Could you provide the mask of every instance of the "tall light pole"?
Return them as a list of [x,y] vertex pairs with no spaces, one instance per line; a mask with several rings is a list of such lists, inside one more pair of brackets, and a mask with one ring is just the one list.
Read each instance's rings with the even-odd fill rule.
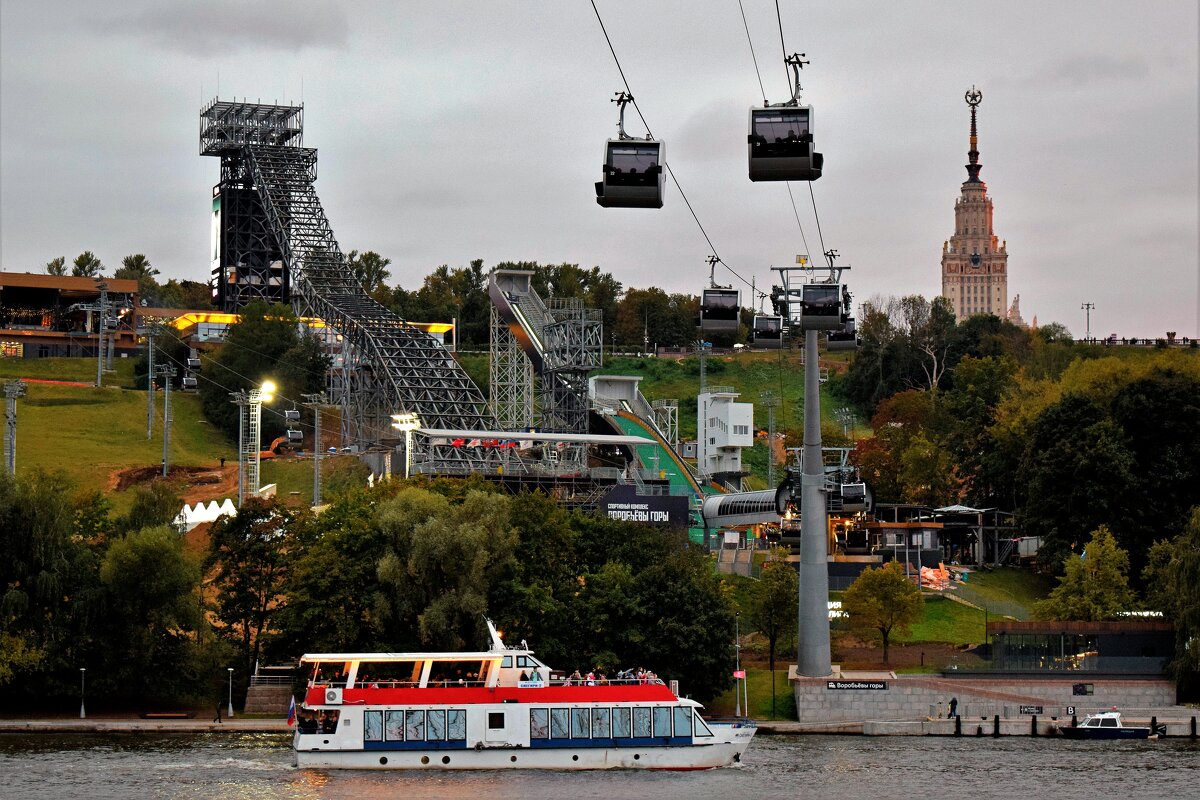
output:
[[1086,326],[1085,341],[1090,341],[1091,338],[1090,333],[1090,311],[1095,308],[1095,304],[1092,302],[1086,302],[1081,305],[1081,310],[1085,310],[1086,314]]
[[412,460],[411,454],[412,438],[412,432],[421,426],[420,417],[415,413],[392,414],[393,427],[404,432],[405,436],[405,467],[404,474],[406,481],[410,476]]
[[228,678],[228,704],[226,717],[230,718],[234,718],[234,710],[232,702],[232,679],[234,668],[227,668]]
[[239,406],[239,474],[238,507],[240,508],[248,497],[257,496],[259,489],[261,408],[263,403],[268,403],[272,400],[277,387],[273,381],[265,380],[262,385],[251,390],[231,393],[233,403]]
[[85,680],[86,670],[85,666],[80,668],[81,678],[81,695],[80,718],[82,719],[86,718],[85,705],[84,701],[85,695]]
[[6,419],[4,456],[5,454],[4,470],[7,475],[15,476],[16,444],[16,431],[17,427],[16,404],[17,398],[26,395],[26,384],[20,380],[5,381],[4,388],[4,393],[6,404]]

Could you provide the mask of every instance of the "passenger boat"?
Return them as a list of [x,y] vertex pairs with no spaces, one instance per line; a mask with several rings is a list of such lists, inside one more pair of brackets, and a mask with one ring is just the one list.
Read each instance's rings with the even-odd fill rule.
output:
[[304,655],[300,663],[310,676],[293,742],[296,766],[304,768],[409,769],[594,769],[635,768],[679,770],[716,768],[738,763],[757,729],[746,719],[718,721],[700,717],[701,704],[681,697],[659,679],[573,680],[551,670],[522,642],[520,647],[506,647],[491,621],[487,622],[492,647],[484,652],[434,653],[321,653]]
[[1162,734],[1166,727],[1159,725],[1156,731],[1147,726],[1126,726],[1122,724],[1121,714],[1114,709],[1086,716],[1084,720],[1076,726],[1059,726],[1059,731],[1066,737],[1072,739],[1144,739]]

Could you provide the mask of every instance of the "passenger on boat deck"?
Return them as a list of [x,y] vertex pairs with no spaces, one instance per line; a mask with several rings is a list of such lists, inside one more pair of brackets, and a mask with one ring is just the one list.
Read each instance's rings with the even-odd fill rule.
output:
[[527,674],[523,669],[518,680],[522,681],[520,682],[525,682],[529,680],[529,678]]
[[530,675],[529,680],[535,682],[541,682],[541,677],[536,667],[535,667]]
[[589,671],[586,677],[586,685],[591,686],[596,686],[596,677],[594,671]]
[[583,682],[583,678],[580,673],[578,669],[576,669],[567,680],[567,685],[581,685]]
[[316,733],[318,730],[318,723],[316,717],[310,712],[305,712],[300,718],[298,726],[300,732],[306,734]]

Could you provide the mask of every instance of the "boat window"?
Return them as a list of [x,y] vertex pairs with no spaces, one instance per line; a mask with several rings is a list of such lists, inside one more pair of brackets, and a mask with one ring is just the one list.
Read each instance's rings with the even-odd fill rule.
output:
[[649,737],[651,734],[651,708],[636,707],[632,709],[633,713],[633,737]]
[[502,665],[501,663],[502,668],[512,668],[512,656],[504,656],[502,660]]
[[585,708],[573,708],[571,711],[571,734],[572,738],[589,738],[590,734],[590,720],[589,709]]
[[531,739],[549,739],[549,709],[543,708],[535,708],[530,710],[530,733]]
[[674,708],[674,730],[676,736],[692,736],[692,724],[691,720],[693,713],[691,708],[684,706],[678,706]]
[[[404,739],[404,711],[387,711],[385,715],[385,721],[384,732],[387,739],[391,741],[400,741]],[[379,713],[377,712],[368,712],[371,713]]]
[[477,660],[441,661],[432,664],[429,681],[429,686],[447,686],[480,685],[484,679],[489,662]]
[[415,741],[424,740],[425,736],[424,729],[424,711],[410,711],[406,711],[405,730],[405,738],[410,741]]
[[653,712],[653,735],[656,737],[671,737],[671,709],[668,707],[654,707]]
[[466,731],[465,727],[466,719],[466,714],[465,710],[460,710],[452,709],[447,711],[447,739],[454,741],[465,740],[466,736]]
[[426,712],[427,716],[427,740],[442,740],[446,738],[446,710],[430,710]]
[[593,710],[592,715],[592,730],[591,734],[593,738],[610,738],[610,724],[609,709],[605,708],[598,708]]
[[1099,719],[1089,719],[1084,722],[1080,727],[1099,727]]
[[356,675],[355,685],[360,688],[392,688],[400,686],[415,685],[419,679],[421,665],[420,661],[372,662],[363,661],[359,663]]
[[697,712],[693,720],[695,736],[700,737],[710,737],[714,735],[711,730]]
[[504,729],[506,725],[504,712],[488,712],[488,728],[492,730],[500,730]]
[[563,708],[556,708],[551,711],[551,737],[555,739],[564,739],[569,738],[569,709]]
[[517,656],[517,667],[530,667],[529,659],[525,656]]
[[612,733],[613,737],[627,738],[631,736],[631,718],[630,709],[626,707],[617,707],[612,709]]
[[1101,721],[1101,727],[1112,728],[1119,727],[1116,719],[1110,718],[1106,718]]
[[383,715],[381,711],[366,711],[364,714],[364,741],[381,741],[383,737]]

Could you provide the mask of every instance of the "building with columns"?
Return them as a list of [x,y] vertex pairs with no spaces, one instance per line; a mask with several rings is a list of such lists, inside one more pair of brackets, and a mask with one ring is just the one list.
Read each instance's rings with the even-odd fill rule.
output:
[[976,114],[983,94],[973,86],[964,96],[970,108],[970,137],[969,162],[966,166],[969,178],[962,184],[961,195],[955,202],[955,233],[944,243],[941,264],[942,286],[941,294],[950,300],[958,321],[978,313],[988,313],[1005,318],[1009,310],[1007,279],[1007,257],[1006,242],[999,241],[994,233],[992,200],[987,193],[987,186],[979,177],[980,169],[977,135]]

